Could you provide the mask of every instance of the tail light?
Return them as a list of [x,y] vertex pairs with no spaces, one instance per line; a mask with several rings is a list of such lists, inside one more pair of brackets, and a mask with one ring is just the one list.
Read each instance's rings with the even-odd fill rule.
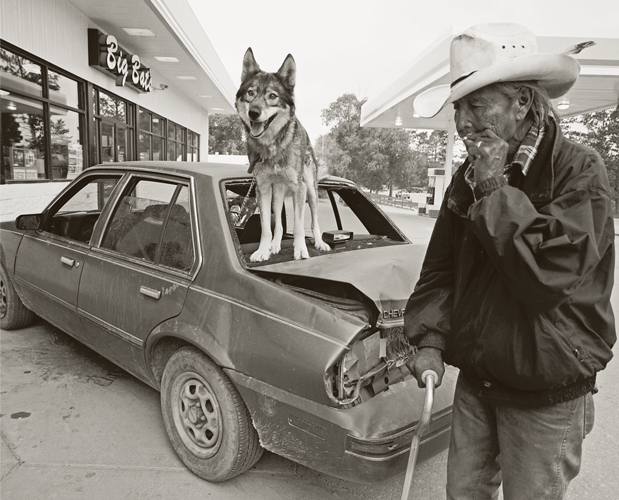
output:
[[355,406],[386,390],[388,386],[402,380],[409,372],[405,362],[415,354],[415,348],[411,346],[405,334],[403,325],[395,327],[380,328],[369,335],[355,342],[352,347],[330,371],[327,375],[326,380],[327,390],[331,398],[343,407]]

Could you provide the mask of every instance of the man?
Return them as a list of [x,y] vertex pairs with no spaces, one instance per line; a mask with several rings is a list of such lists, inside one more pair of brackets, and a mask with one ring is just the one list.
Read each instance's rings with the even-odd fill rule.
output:
[[593,425],[593,402],[596,374],[610,361],[616,336],[610,301],[614,266],[614,229],[609,183],[603,161],[595,151],[564,139],[549,99],[565,95],[575,82],[580,70],[577,60],[566,54],[537,54],[535,36],[523,26],[511,24],[476,25],[453,40],[451,47],[451,85],[430,89],[416,98],[415,109],[422,116],[431,117],[453,102],[456,128],[466,147],[469,156],[454,175],[437,218],[420,277],[404,311],[406,333],[419,350],[408,366],[423,388],[422,373],[429,368],[437,372],[440,386],[445,362],[460,368],[454,399],[452,432],[447,467],[447,499],[496,499],[502,482],[504,500],[534,500],[563,498],[569,482],[579,473],[582,441]]

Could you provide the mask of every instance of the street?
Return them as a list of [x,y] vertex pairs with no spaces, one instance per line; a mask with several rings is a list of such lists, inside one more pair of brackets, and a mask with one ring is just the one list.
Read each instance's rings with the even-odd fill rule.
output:
[[[404,476],[385,483],[362,485],[343,481],[314,471],[267,452],[251,470],[225,483],[212,484],[199,479],[186,469],[174,453],[164,429],[157,392],[46,322],[40,320],[25,330],[0,332],[1,364],[0,378],[1,482],[0,496],[3,500],[82,499],[92,500],[209,498],[227,500],[315,499],[374,500],[400,499]],[[616,498],[619,485],[616,461],[619,448],[619,417],[616,411],[619,403],[619,369],[619,362],[614,360],[598,378],[599,393],[595,396],[596,420],[593,431],[586,439],[581,474],[572,484],[567,496],[569,500],[591,499],[600,500]],[[446,452],[417,467],[410,498],[421,500],[444,499]],[[435,220],[395,207],[382,207],[415,244],[426,245]],[[613,293],[614,310],[619,312],[619,293]],[[619,282],[616,266],[614,279]]]

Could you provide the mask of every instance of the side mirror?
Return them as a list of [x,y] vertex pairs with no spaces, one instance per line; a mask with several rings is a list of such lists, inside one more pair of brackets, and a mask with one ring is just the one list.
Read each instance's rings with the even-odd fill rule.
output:
[[21,215],[16,218],[16,228],[24,230],[36,230],[40,229],[42,217],[41,214],[32,214],[30,215]]

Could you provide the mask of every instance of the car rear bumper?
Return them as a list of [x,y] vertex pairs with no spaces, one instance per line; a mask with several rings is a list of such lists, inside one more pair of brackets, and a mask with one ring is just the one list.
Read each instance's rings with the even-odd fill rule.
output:
[[[424,391],[418,388],[415,380],[410,377],[360,405],[347,409],[334,408],[305,399],[236,372],[227,370],[248,407],[260,437],[261,444],[265,449],[321,472],[347,480],[365,483],[383,481],[404,472],[408,458],[412,437],[423,407]],[[440,388],[436,390],[432,419],[421,441],[417,462],[425,461],[448,447],[451,424],[451,410],[456,373],[448,372]]]

